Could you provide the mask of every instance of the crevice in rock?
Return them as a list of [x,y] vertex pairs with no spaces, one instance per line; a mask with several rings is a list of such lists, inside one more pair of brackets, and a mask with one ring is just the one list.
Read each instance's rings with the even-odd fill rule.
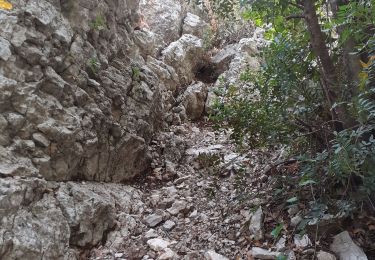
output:
[[197,66],[196,70],[194,71],[195,79],[204,83],[209,84],[215,83],[221,73],[220,73],[215,65],[211,63],[204,63],[206,64],[201,64]]

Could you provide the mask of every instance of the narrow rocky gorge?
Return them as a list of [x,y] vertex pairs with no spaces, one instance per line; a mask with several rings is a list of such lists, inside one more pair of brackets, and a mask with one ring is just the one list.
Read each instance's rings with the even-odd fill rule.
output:
[[[262,206],[270,195],[265,184],[268,177],[262,174],[269,161],[276,160],[275,154],[267,151],[252,151],[241,155],[229,140],[229,134],[217,134],[203,117],[211,112],[215,96],[213,88],[222,84],[221,78],[225,78],[227,84],[240,84],[239,75],[246,67],[255,70],[260,66],[259,49],[265,45],[261,30],[255,28],[236,42],[214,50],[206,48],[205,34],[209,29],[209,22],[199,9],[178,0],[14,0],[12,11],[0,10],[0,259],[254,259],[276,259],[278,252],[286,252],[290,259],[296,259],[294,252],[281,241],[269,251],[250,245],[250,241],[264,238]],[[337,239],[348,241],[359,259],[364,259],[362,251],[344,234]],[[309,246],[309,239],[300,238],[295,243],[301,250]],[[333,249],[338,255],[346,253],[338,241]],[[331,253],[320,251],[321,259],[336,259]],[[243,199],[245,192],[248,196],[264,194],[264,200],[255,197]],[[298,259],[312,259],[309,252],[304,252]],[[290,217],[297,217],[298,208]]]

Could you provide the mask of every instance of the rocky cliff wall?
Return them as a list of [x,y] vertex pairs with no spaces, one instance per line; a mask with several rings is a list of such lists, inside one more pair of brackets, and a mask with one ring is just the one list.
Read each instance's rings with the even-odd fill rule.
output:
[[12,0],[13,9],[0,11],[0,259],[77,259],[80,254],[106,241],[109,234],[120,227],[128,229],[145,210],[140,191],[119,183],[130,179],[153,168],[172,168],[184,154],[184,140],[175,133],[166,131],[158,136],[159,130],[164,129],[170,124],[177,125],[188,119],[199,119],[204,112],[208,89],[204,83],[194,82],[196,69],[206,57],[203,36],[208,24],[190,12],[181,0],[160,1],[150,0]]
[[42,176],[48,180],[70,180],[75,179],[120,182],[148,169],[149,162],[147,147],[152,135],[161,123],[163,111],[162,93],[165,87],[160,82],[157,76],[146,64],[140,53],[140,49],[134,42],[134,30],[139,24],[138,1],[94,1],[36,1],[15,1],[13,11],[0,13],[1,25],[0,31],[1,47],[0,69],[1,74],[0,109],[1,115],[0,119],[2,132],[1,144],[5,150],[2,154],[3,158],[0,169],[1,175]]

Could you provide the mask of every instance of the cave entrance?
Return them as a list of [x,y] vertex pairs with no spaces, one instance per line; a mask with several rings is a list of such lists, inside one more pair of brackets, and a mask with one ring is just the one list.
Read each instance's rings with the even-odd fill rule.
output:
[[198,81],[200,81],[207,84],[215,83],[221,73],[218,70],[216,65],[211,63],[206,63],[204,64],[199,64],[197,67],[197,68],[194,73],[195,75],[195,79]]

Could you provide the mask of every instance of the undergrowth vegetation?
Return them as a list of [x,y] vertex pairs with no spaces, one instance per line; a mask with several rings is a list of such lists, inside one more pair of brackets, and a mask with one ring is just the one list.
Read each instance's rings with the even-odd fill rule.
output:
[[[220,129],[230,129],[234,140],[242,147],[271,147],[286,145],[288,153],[284,162],[293,161],[295,167],[293,179],[288,179],[291,189],[286,194],[285,200],[291,202],[307,198],[314,202],[310,209],[310,213],[316,213],[316,208],[325,209],[329,207],[332,213],[349,215],[361,210],[375,211],[375,25],[375,7],[373,2],[368,0],[331,2],[325,1],[270,1],[257,0],[253,1],[241,1],[243,16],[248,19],[252,19],[257,26],[263,26],[268,28],[265,35],[269,41],[269,45],[262,52],[262,65],[259,71],[246,70],[241,74],[242,86],[224,84],[215,92],[219,96],[215,108],[215,112],[211,117]],[[279,174],[283,174],[283,169],[279,167]]]

